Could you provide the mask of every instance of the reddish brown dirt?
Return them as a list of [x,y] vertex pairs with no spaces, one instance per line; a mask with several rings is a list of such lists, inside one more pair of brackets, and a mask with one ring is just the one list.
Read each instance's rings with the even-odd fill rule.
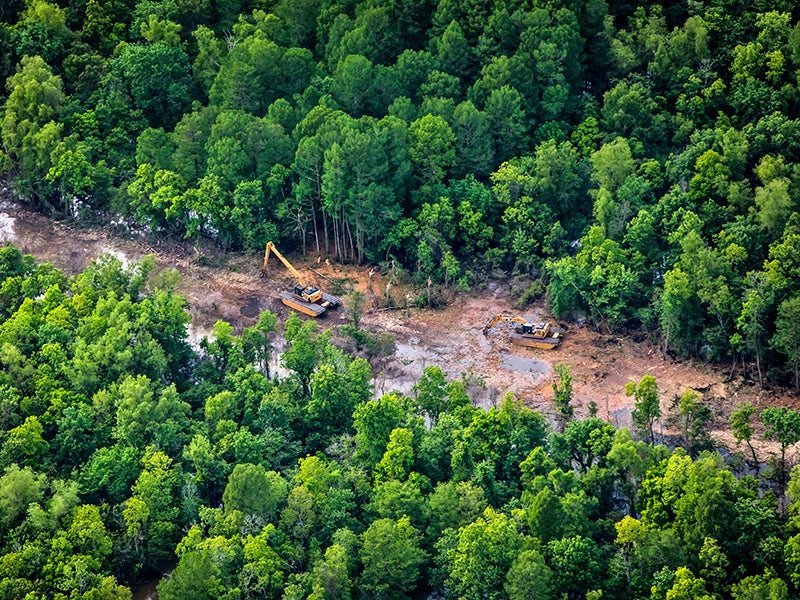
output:
[[[624,395],[624,385],[649,373],[657,378],[662,395],[662,407],[666,413],[687,386],[699,391],[714,408],[719,441],[733,443],[723,430],[731,409],[746,399],[759,407],[770,405],[800,405],[800,398],[786,390],[766,392],[739,377],[727,382],[727,371],[685,361],[666,359],[647,341],[636,342],[627,337],[603,335],[585,326],[568,323],[563,343],[554,350],[525,349],[509,344],[509,325],[500,323],[486,337],[480,332],[486,321],[499,312],[523,316],[530,321],[550,319],[542,303],[521,311],[514,309],[507,283],[493,281],[483,290],[461,295],[443,310],[385,310],[387,278],[374,270],[370,292],[370,268],[339,265],[312,257],[290,257],[296,267],[324,290],[339,293],[358,289],[369,296],[363,326],[371,332],[389,332],[397,343],[397,354],[377,365],[375,380],[376,393],[398,389],[409,394],[425,366],[438,365],[452,378],[465,377],[474,400],[485,407],[497,403],[505,392],[511,392],[526,403],[552,416],[552,366],[560,362],[571,364],[578,415],[587,415],[590,401],[595,403],[599,415],[616,425],[629,425],[632,399]],[[192,339],[199,340],[219,318],[232,323],[237,331],[255,323],[259,312],[269,308],[285,320],[290,311],[277,300],[278,292],[291,286],[290,274],[275,260],[266,279],[259,278],[262,257],[223,252],[209,243],[195,244],[176,239],[151,242],[144,236],[107,227],[86,227],[71,223],[53,221],[12,201],[7,191],[0,188],[0,242],[11,242],[41,261],[49,261],[70,275],[81,271],[100,254],[111,253],[126,261],[136,261],[146,254],[156,254],[157,269],[176,269],[182,277],[178,289],[190,304]],[[338,310],[318,321],[322,327],[333,327],[346,321],[346,310]],[[389,290],[394,306],[403,306],[408,288],[394,287]]]

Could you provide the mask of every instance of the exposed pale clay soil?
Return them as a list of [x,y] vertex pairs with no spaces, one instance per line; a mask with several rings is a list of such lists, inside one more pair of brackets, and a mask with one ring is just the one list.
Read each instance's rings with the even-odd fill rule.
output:
[[[371,268],[340,265],[311,255],[290,257],[298,269],[326,291],[358,289],[368,294],[367,309],[362,322],[367,331],[392,334],[398,349],[393,356],[375,363],[375,386],[377,394],[395,389],[410,393],[425,365],[438,365],[452,378],[465,377],[473,400],[483,406],[495,405],[507,391],[553,418],[552,399],[553,365],[561,362],[571,364],[578,416],[587,415],[590,401],[596,404],[599,416],[618,426],[629,424],[632,399],[624,395],[624,385],[647,374],[656,376],[662,395],[662,408],[666,413],[687,386],[699,391],[715,412],[718,441],[733,444],[732,437],[723,430],[731,409],[746,399],[759,407],[770,405],[800,406],[800,399],[786,390],[765,390],[738,375],[729,380],[729,369],[704,366],[690,361],[666,358],[648,341],[601,334],[586,325],[560,323],[567,328],[562,345],[552,350],[521,348],[509,343],[510,324],[500,322],[485,337],[480,330],[493,315],[502,312],[525,317],[529,321],[552,320],[542,302],[522,310],[515,309],[509,286],[505,281],[491,281],[482,289],[460,295],[443,310],[386,309],[386,277]],[[238,330],[255,323],[261,310],[270,309],[285,320],[290,311],[277,300],[278,292],[291,286],[291,277],[278,261],[271,259],[268,277],[260,278],[262,257],[222,252],[209,243],[194,244],[174,238],[155,242],[134,231],[85,226],[52,220],[13,201],[0,184],[0,243],[8,242],[72,275],[84,269],[98,256],[107,252],[125,261],[136,261],[146,254],[156,254],[158,269],[176,269],[182,274],[178,290],[188,300],[192,320],[189,333],[196,342],[220,319],[230,322]],[[319,320],[320,327],[334,327],[346,321],[346,309],[337,309]],[[404,306],[407,290],[396,286],[389,291],[394,306]]]

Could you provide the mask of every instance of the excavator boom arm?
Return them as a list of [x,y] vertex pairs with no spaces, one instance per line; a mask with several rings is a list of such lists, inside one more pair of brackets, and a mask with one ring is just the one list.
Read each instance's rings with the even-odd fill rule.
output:
[[292,265],[277,249],[271,241],[266,243],[264,259],[261,276],[264,277],[266,274],[269,256],[270,252],[274,253],[275,255],[294,276],[300,285],[305,287],[305,283],[299,272]]
[[317,317],[321,315],[329,308],[340,305],[340,299],[324,292],[316,287],[306,285],[305,279],[294,267],[277,249],[272,241],[268,241],[265,247],[265,251],[261,277],[266,275],[270,253],[274,253],[283,264],[292,274],[297,282],[293,287],[292,292],[287,291],[281,292],[280,297],[282,303],[298,311],[313,317]]
[[482,333],[487,336],[491,328],[499,322],[511,322],[521,324],[521,327],[515,327],[515,333],[510,333],[510,339],[513,344],[522,346],[548,349],[558,346],[561,342],[561,337],[564,332],[564,329],[554,328],[547,322],[541,322],[537,324],[530,323],[522,317],[503,314],[499,313],[492,318],[483,328]]
[[482,331],[484,335],[488,334],[492,327],[501,321],[515,322],[523,325],[524,326],[531,326],[524,318],[516,316],[509,316],[501,313],[494,316],[484,327]]

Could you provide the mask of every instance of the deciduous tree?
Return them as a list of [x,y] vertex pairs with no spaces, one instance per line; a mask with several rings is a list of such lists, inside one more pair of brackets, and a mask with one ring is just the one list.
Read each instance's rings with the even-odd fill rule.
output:
[[644,375],[638,384],[630,382],[625,385],[625,395],[634,397],[634,408],[631,414],[634,425],[641,435],[649,438],[650,442],[654,444],[655,438],[653,427],[655,423],[661,416],[660,395],[655,377],[648,375]]
[[396,521],[389,519],[380,519],[373,522],[364,534],[360,555],[364,568],[360,581],[360,587],[368,592],[376,598],[405,598],[417,587],[421,565],[426,556],[419,546],[419,532],[412,526],[407,517]]

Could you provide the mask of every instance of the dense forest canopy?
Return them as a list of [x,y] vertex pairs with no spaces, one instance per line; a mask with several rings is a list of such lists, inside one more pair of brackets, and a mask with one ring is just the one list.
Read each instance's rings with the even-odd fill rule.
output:
[[747,365],[754,377],[800,385],[800,219],[797,215],[800,161],[800,25],[792,1],[714,0],[706,2],[506,1],[162,0],[8,0],[0,10],[0,72],[3,79],[0,165],[22,199],[80,219],[115,213],[157,235],[206,236],[227,248],[258,249],[268,240],[354,262],[397,260],[416,281],[464,289],[497,268],[534,278],[522,300],[546,293],[557,315],[584,314],[602,328],[643,327],[659,337],[664,351]]
[[[674,424],[686,450],[655,445],[661,398],[656,379],[648,374],[625,388],[633,400],[633,429],[616,429],[595,415],[575,421],[569,366],[557,366],[555,423],[508,395],[488,410],[475,407],[489,392],[464,379],[449,380],[438,367],[427,367],[410,397],[395,392],[374,398],[369,358],[348,352],[349,329],[319,331],[315,319],[304,322],[294,313],[283,324],[269,311],[238,335],[221,320],[196,348],[188,343],[186,303],[174,293],[175,272],[154,273],[152,256],[130,266],[106,256],[71,278],[11,247],[1,247],[0,260],[0,600],[131,600],[129,585],[171,571],[157,586],[160,600],[335,600],[424,598],[433,592],[455,600],[591,599],[714,600],[786,600],[800,594],[800,466],[789,475],[787,449],[800,440],[800,411],[741,406],[730,420],[735,437],[754,453],[756,419],[780,451],[768,468],[756,469],[742,456],[729,466],[709,448],[709,409],[694,390],[684,390]],[[278,334],[286,339],[280,377],[270,367]]]
[[[522,300],[545,293],[557,315],[584,314],[602,328],[642,327],[658,338],[664,351],[747,365],[754,378],[800,385],[800,88],[800,10],[791,2],[716,0],[705,2],[321,0],[6,0],[0,3],[0,169],[23,202],[75,219],[106,218],[162,236],[207,237],[227,249],[257,250],[267,241],[356,263],[394,261],[414,280],[463,290],[499,268],[533,281]],[[630,384],[635,430],[615,430],[600,419],[571,420],[568,367],[560,369],[558,427],[509,397],[490,411],[475,409],[465,383],[428,368],[411,399],[398,393],[372,399],[370,364],[295,316],[282,324],[269,312],[239,335],[221,321],[197,349],[187,342],[187,314],[170,272],[154,277],[152,260],[128,267],[107,257],[72,279],[12,248],[1,248],[0,270],[0,598],[129,599],[128,585],[176,565],[159,587],[162,600],[196,598],[401,598],[436,591],[449,598],[544,599],[780,599],[800,596],[800,472],[789,478],[786,451],[800,439],[800,415],[787,409],[765,409],[758,417],[780,453],[761,479],[730,470],[718,455],[707,453],[707,409],[689,389],[679,401],[686,452],[652,444],[659,412],[657,381],[648,376]],[[735,437],[749,446],[754,438],[755,409],[743,405],[731,418]],[[269,372],[273,339],[281,330],[287,342],[283,378]]]

